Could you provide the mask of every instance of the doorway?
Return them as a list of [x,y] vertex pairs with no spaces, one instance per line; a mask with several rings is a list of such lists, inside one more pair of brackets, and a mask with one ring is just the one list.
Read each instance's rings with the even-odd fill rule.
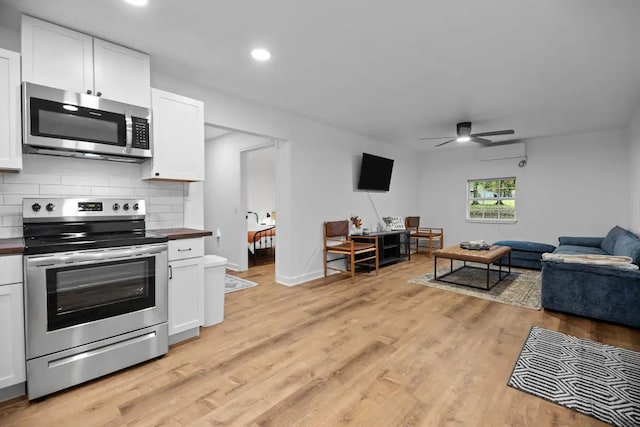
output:
[[275,263],[276,237],[276,145],[273,141],[269,141],[263,146],[241,151],[241,171],[242,177],[241,188],[245,209],[247,222],[248,268],[262,264]]
[[[258,235],[256,263],[271,255],[273,263],[277,263],[277,253],[275,249],[275,225],[278,208],[277,190],[279,179],[278,169],[280,140],[264,135],[257,135],[244,131],[205,124],[205,173],[206,179],[204,185],[204,222],[205,228],[213,231],[213,237],[205,240],[205,253],[221,255],[228,259],[227,268],[237,271],[246,271],[250,265],[254,265],[253,253],[249,248],[249,225],[256,231],[273,230]],[[248,212],[252,212],[250,224]]]

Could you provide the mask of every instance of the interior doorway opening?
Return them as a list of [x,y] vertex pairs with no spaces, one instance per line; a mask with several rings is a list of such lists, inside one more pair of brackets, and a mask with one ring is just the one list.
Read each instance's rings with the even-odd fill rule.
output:
[[267,263],[277,263],[276,230],[278,206],[279,158],[279,148],[283,141],[269,136],[256,134],[244,131],[205,124],[205,172],[204,195],[204,227],[213,231],[213,237],[205,242],[205,253],[223,256],[228,259],[227,268],[237,271],[245,271],[252,266]]

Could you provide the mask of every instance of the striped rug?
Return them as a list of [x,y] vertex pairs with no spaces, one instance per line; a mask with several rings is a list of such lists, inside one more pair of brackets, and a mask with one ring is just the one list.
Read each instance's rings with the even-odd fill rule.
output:
[[508,383],[512,387],[619,427],[640,426],[640,353],[571,336],[534,326],[530,331]]

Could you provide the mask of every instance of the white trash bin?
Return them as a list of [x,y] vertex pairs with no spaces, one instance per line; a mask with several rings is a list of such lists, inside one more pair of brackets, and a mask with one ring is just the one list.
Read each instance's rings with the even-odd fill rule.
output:
[[204,255],[204,274],[205,278],[204,289],[204,327],[211,326],[222,322],[224,318],[224,296],[225,266],[228,259],[215,255]]

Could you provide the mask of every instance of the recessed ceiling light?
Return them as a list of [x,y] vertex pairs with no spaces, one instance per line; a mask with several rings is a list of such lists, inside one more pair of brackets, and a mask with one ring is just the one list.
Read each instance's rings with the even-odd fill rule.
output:
[[260,48],[256,48],[251,51],[251,56],[252,56],[254,60],[264,62],[264,61],[268,61],[271,57],[271,55],[269,51],[265,49]]
[[459,142],[468,142],[472,139],[468,136],[461,136],[457,138],[458,143]]
[[78,108],[76,106],[65,104],[67,105],[63,105],[63,109],[70,111],[74,111],[72,112],[78,111]]
[[147,5],[148,1],[149,0],[125,0],[126,2],[131,4],[135,6],[143,6]]

